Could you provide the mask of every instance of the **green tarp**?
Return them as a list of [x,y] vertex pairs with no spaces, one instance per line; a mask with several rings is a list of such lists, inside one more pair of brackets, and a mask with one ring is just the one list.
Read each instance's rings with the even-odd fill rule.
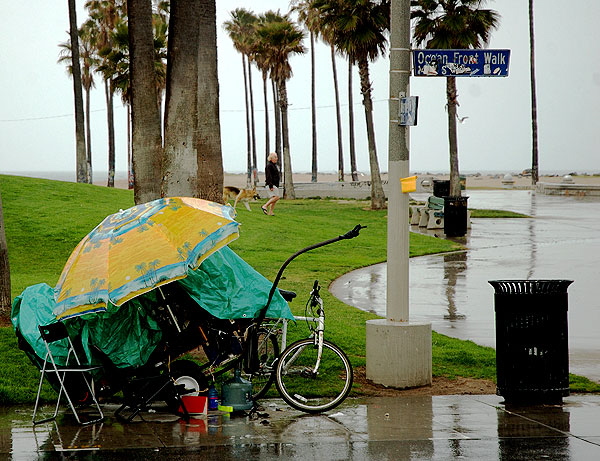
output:
[[[83,348],[90,361],[93,354],[90,346],[98,347],[117,367],[138,367],[144,365],[161,339],[161,331],[155,320],[148,315],[151,306],[156,303],[156,293],[152,291],[131,300],[119,307],[110,304],[106,311],[69,319],[66,323],[72,337],[80,336]],[[227,246],[205,259],[199,269],[189,272],[187,277],[174,283],[179,283],[199,306],[216,317],[223,319],[254,318],[266,303],[272,283],[256,271]],[[37,355],[43,359],[46,351],[37,326],[56,321],[52,311],[55,305],[53,289],[46,284],[39,284],[27,288],[14,300],[11,317],[14,328],[18,329]],[[294,319],[287,303],[276,289],[266,317]],[[59,361],[64,360],[64,345],[58,344],[52,349]]]

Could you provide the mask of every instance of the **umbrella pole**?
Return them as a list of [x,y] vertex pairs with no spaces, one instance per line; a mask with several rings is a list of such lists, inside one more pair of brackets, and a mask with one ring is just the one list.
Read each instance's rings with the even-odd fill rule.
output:
[[158,287],[158,291],[160,294],[164,302],[164,304],[178,332],[179,333],[183,332],[182,331],[178,324],[177,320],[170,306],[167,301],[166,297],[163,292],[161,288],[162,287]]

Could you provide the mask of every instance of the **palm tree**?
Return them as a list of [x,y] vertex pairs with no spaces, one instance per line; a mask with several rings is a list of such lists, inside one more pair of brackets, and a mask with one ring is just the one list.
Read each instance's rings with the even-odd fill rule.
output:
[[[223,24],[224,28],[233,42],[235,49],[242,55],[242,64],[244,84],[246,115],[247,166],[247,185],[250,186],[252,178],[252,171],[256,166],[253,154],[253,142],[255,135],[251,126],[251,112],[250,101],[253,101],[251,84],[249,82],[250,78],[250,67],[248,63],[252,49],[257,18],[253,12],[242,8],[234,9],[230,14],[231,19]],[[268,116],[265,106],[265,111],[267,119],[266,126],[266,137],[268,145]],[[263,74],[263,84],[264,82],[264,72]]]
[[[250,56],[252,60],[263,74],[263,89],[265,110],[267,110],[268,91],[266,79],[271,73],[272,61],[270,58],[270,52],[266,46],[266,44],[261,42],[255,31],[252,40],[252,51]],[[273,100],[273,112],[275,132],[275,137],[274,142],[275,146],[274,150],[278,155],[278,166],[281,170],[282,154],[282,132],[281,114],[277,91],[276,81],[271,78],[271,89]],[[283,22],[288,21],[286,17],[281,15],[280,12],[268,11],[258,16],[258,22],[256,27],[273,22]],[[268,156],[271,151],[266,144],[265,155],[265,162],[268,162]],[[268,116],[265,116],[265,124],[268,125]],[[269,132],[268,126],[266,127],[265,138]]]
[[535,186],[539,179],[538,147],[537,118],[537,103],[536,88],[535,65],[534,23],[534,13],[533,0],[529,0],[529,23],[530,45],[530,73],[531,95],[532,134],[532,185]]
[[114,187],[115,165],[115,138],[114,115],[114,95],[116,90],[113,79],[113,74],[109,59],[112,49],[116,45],[114,37],[117,23],[125,23],[126,12],[124,3],[114,0],[88,0],[85,5],[89,13],[89,18],[86,22],[87,26],[94,31],[94,37],[95,53],[97,62],[96,69],[103,77],[107,115],[107,140],[108,172],[107,187]]
[[288,117],[287,113],[288,105],[286,83],[292,75],[292,71],[289,61],[289,56],[293,54],[302,54],[306,51],[302,43],[305,34],[285,16],[281,16],[284,20],[261,23],[257,29],[257,36],[264,50],[270,70],[271,79],[275,82],[277,89],[278,102],[281,115],[281,127],[283,151],[284,181],[284,198],[295,199],[295,194],[293,182],[289,140]]
[[165,101],[164,148],[162,167],[162,195],[167,197],[182,196],[198,197],[198,183],[197,138],[198,134],[195,128],[198,124],[198,53],[200,44],[199,37],[200,11],[198,2],[173,2],[169,26],[167,88]]
[[0,194],[0,318],[5,319],[9,317],[11,310],[11,294],[10,271],[8,254],[8,250],[5,231],[3,214],[2,199]]
[[377,2],[368,0],[315,0],[314,5],[321,13],[321,21],[332,29],[332,39],[337,49],[347,55],[352,63],[356,63],[359,70],[367,130],[370,169],[371,173],[371,208],[376,209],[381,209],[385,207],[385,200],[377,156],[373,118],[372,89],[369,74],[369,63],[385,52],[387,41],[385,34],[389,30],[390,16],[390,5],[389,0],[382,0]]
[[[129,70],[130,66],[129,47],[129,35],[126,14],[115,16],[111,23],[101,26],[106,34],[106,38],[98,44],[98,54],[101,62],[97,70],[103,75],[104,81],[107,109],[108,137],[109,177],[108,181],[114,185],[114,168],[115,152],[113,104],[115,93],[119,93],[123,104],[127,107],[127,148],[129,188],[134,189],[133,165],[131,147],[131,99]],[[99,17],[106,19],[109,15],[103,15],[99,12]]]
[[135,175],[134,200],[136,204],[147,202],[160,197],[162,144],[161,127],[159,108],[157,104],[158,98],[157,81],[155,65],[155,50],[152,23],[152,5],[151,0],[127,0],[130,65],[130,82],[132,117],[132,154],[133,170]]
[[[95,60],[92,49],[93,45],[92,31],[84,24],[79,30],[79,50],[81,79],[82,85],[85,92],[85,106],[84,113],[85,129],[86,151],[86,183],[92,183],[92,161],[91,138],[90,101],[90,96],[91,90],[95,85],[93,74],[93,68],[95,64]],[[67,66],[67,71],[72,77],[73,73],[71,42],[68,40],[59,44],[60,49],[58,63],[65,63]]]
[[[120,93],[122,101],[127,107],[128,157],[130,188],[134,187],[132,159],[131,154],[130,115],[131,107],[129,39],[126,4],[125,0],[88,0],[85,5],[89,12],[90,18],[86,21],[94,25],[95,33],[95,51],[98,63],[96,70],[103,75],[107,108],[108,138],[108,187],[114,187],[115,159],[115,149],[113,103],[115,92]],[[154,10],[152,16],[152,25],[154,37],[155,63],[157,94],[157,103],[160,108],[162,97],[166,83],[166,33],[168,26],[168,14],[169,2],[153,0]]]
[[[125,6],[116,0],[88,0],[85,4],[85,8],[88,10],[89,18],[83,25],[90,30],[94,49],[95,65],[95,70],[99,71],[100,66],[106,65],[106,55],[113,46],[112,34],[114,30],[117,20],[126,17]],[[101,72],[103,78],[103,82],[107,112],[107,136],[108,174],[107,187],[114,187],[115,165],[115,141],[114,118],[114,107],[113,102],[115,89],[113,88],[111,75]]]
[[352,181],[358,181],[358,173],[356,160],[354,126],[354,111],[352,74],[353,70],[353,64],[350,59],[348,62],[348,104],[349,108],[348,112],[349,120],[349,146],[351,166]]
[[[413,33],[414,41],[417,46],[424,44],[429,49],[458,49],[479,48],[489,41],[491,31],[499,25],[499,16],[495,11],[479,8],[486,0],[411,0],[411,18],[416,20]],[[458,104],[455,76],[446,77],[446,85],[450,158],[450,196],[461,196],[458,160],[458,149],[456,123],[456,108]]]
[[75,115],[76,141],[76,172],[77,182],[88,183],[88,173],[86,153],[85,142],[82,82],[80,63],[79,48],[78,31],[76,13],[76,5],[75,0],[68,0],[68,5],[70,29],[69,33],[72,46],[72,69],[74,93]]
[[[333,32],[330,27],[323,23],[318,9],[314,8],[314,0],[298,0],[293,9],[298,12],[299,20],[304,23],[311,33],[311,58],[312,60],[314,46],[313,35],[322,38],[330,47],[336,112],[337,132],[338,160],[338,181],[344,181],[344,164],[342,134],[341,107],[339,92],[337,73],[335,45],[333,43]],[[313,137],[313,167],[316,172],[316,115],[313,118],[313,128],[314,132]],[[312,78],[313,96],[314,94],[314,66],[312,66]],[[314,180],[316,181],[316,173],[313,171]],[[315,103],[313,98],[313,113],[314,111]]]
[[[256,38],[254,34],[251,39],[252,40],[251,53],[250,58],[261,72],[263,87],[263,100],[265,119],[264,118],[265,126],[265,162],[270,152],[270,137],[269,116],[268,93],[269,63],[268,57],[261,50],[260,42]],[[262,22],[263,18],[262,16],[258,20]]]
[[318,11],[311,8],[311,0],[296,2],[292,2],[293,5],[292,10],[297,12],[299,21],[304,24],[309,32],[311,67],[311,118],[312,148],[312,171],[311,182],[317,182],[318,176],[317,159],[318,155],[317,132],[316,105],[316,90],[315,75],[316,71],[315,58],[315,37],[318,33]]
[[198,180],[198,188],[200,197],[211,201],[218,202],[222,201],[223,193],[223,169],[219,112],[219,99],[216,20],[216,7],[215,0],[201,0],[200,5],[200,18],[199,31],[201,44],[198,56],[198,76],[197,81],[201,83],[198,89],[198,134],[196,146],[199,175]]

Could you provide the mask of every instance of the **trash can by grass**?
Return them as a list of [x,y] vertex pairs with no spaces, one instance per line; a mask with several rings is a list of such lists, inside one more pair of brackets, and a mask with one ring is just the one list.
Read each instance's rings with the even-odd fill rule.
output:
[[442,198],[449,195],[450,193],[450,181],[448,180],[433,180],[433,194],[434,196]]
[[465,235],[467,231],[467,219],[468,215],[467,204],[468,197],[464,196],[444,196],[444,233],[449,237],[461,237]]
[[495,280],[489,282],[495,290],[497,385],[497,394],[504,397],[506,403],[562,403],[562,397],[569,395],[568,329],[567,313],[568,309],[568,298],[567,289],[572,280]]

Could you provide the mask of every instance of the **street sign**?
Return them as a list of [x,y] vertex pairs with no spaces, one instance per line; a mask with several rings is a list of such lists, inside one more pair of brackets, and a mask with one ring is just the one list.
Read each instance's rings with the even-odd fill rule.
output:
[[503,77],[508,76],[510,50],[472,49],[422,49],[413,51],[413,62],[414,76],[443,77],[453,76],[458,77]]

